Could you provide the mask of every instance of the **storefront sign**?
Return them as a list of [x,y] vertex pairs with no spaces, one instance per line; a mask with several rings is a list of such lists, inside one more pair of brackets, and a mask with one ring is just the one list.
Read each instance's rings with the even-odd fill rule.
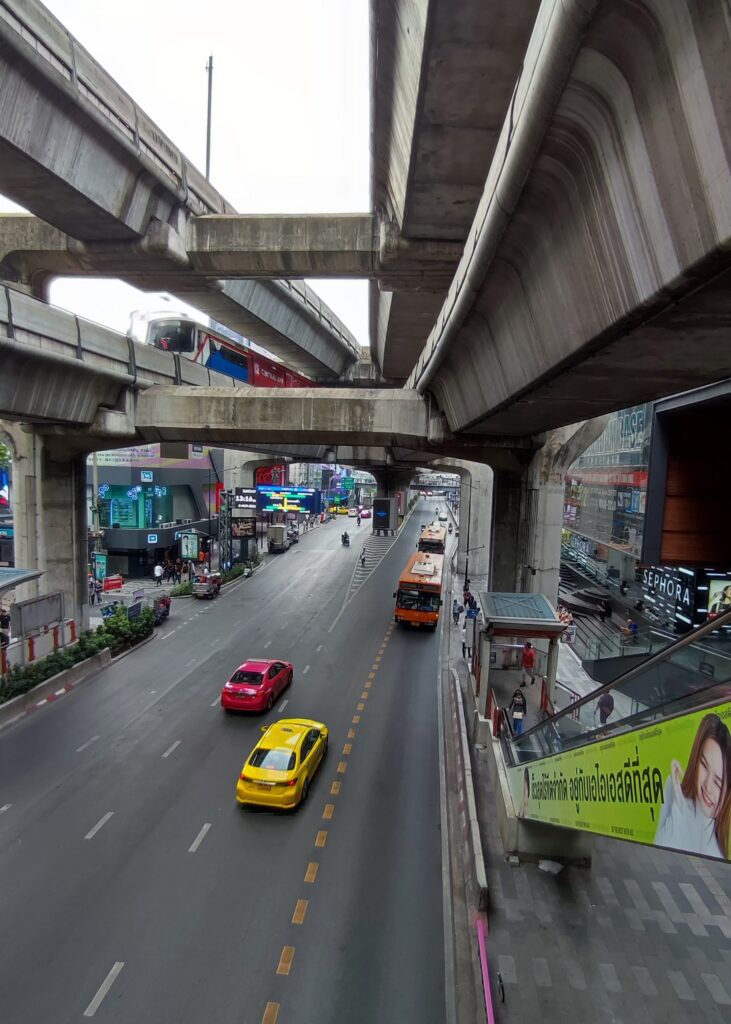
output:
[[729,820],[725,810],[731,795],[731,701],[705,710],[655,723],[644,729],[509,769],[510,788],[518,817],[729,861]]

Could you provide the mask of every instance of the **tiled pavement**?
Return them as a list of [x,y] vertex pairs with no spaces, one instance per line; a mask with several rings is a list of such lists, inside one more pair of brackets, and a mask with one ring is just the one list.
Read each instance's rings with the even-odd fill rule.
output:
[[[541,871],[536,863],[522,863],[513,867],[506,861],[492,811],[496,800],[485,751],[475,751],[473,763],[477,781],[477,800],[489,885],[489,953],[494,994],[498,969],[505,986],[505,1004],[496,1003],[497,1024],[513,1021],[528,1024],[687,1024],[692,1021],[716,1024],[731,1023],[731,865],[595,836],[592,869],[565,867],[557,876]],[[468,677],[456,631],[450,630],[450,654],[467,696]]]

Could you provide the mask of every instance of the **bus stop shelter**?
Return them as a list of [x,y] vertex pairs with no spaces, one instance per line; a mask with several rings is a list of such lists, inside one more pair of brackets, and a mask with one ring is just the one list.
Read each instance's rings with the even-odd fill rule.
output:
[[[488,695],[491,687],[490,671],[498,665],[498,646],[515,643],[517,650],[528,640],[535,644],[538,654],[548,657],[545,672],[548,697],[553,702],[558,660],[558,644],[567,624],[560,620],[556,610],[546,596],[536,593],[477,592],[477,597],[482,613],[481,620],[473,620],[475,633],[472,645],[472,666],[476,684],[476,693],[479,715],[484,718],[487,714]],[[507,684],[512,691],[514,679]]]

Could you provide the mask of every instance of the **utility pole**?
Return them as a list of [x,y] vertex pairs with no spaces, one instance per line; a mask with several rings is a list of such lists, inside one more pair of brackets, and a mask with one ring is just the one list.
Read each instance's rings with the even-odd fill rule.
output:
[[206,67],[208,78],[207,122],[206,139],[206,164],[205,175],[207,180],[210,180],[210,162],[211,140],[212,93],[213,73],[213,56],[210,54]]

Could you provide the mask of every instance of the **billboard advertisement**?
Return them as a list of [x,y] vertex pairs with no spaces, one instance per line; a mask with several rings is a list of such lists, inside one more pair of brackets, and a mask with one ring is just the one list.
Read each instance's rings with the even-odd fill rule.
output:
[[319,491],[313,488],[289,486],[277,487],[257,485],[257,511],[262,512],[288,512],[314,514],[319,513],[320,507]]
[[256,488],[248,488],[238,487],[234,489],[232,501],[232,508],[234,512],[241,511],[247,511],[256,513],[257,505],[257,495]]
[[260,466],[255,468],[255,485],[281,485],[285,484],[286,478],[286,465],[274,465],[272,466]]
[[0,509],[6,510],[10,507],[9,488],[9,480],[7,467],[3,466],[0,469]]
[[375,498],[373,502],[373,530],[384,530],[395,531],[398,527],[398,511],[396,498],[390,497],[388,498]]
[[731,817],[731,701],[708,709],[656,722],[646,728],[508,769],[510,788],[517,815],[524,818],[722,860],[729,860]]
[[714,618],[723,613],[731,610],[731,578],[708,578],[708,618]]

